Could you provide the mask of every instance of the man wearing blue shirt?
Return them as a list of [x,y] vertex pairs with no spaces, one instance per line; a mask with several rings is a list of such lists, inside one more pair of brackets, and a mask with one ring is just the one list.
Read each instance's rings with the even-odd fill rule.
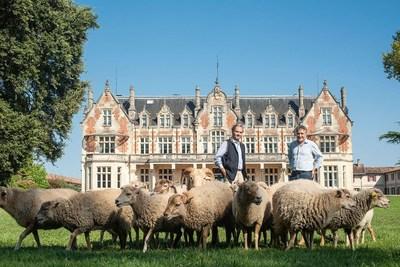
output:
[[232,127],[232,137],[222,143],[216,154],[215,158],[215,162],[216,166],[220,169],[223,176],[232,184],[238,184],[242,183],[247,176],[246,174],[245,155],[245,148],[244,144],[240,141],[242,137],[243,131],[243,127],[241,124],[237,124]]
[[301,125],[296,128],[296,134],[297,140],[296,140],[289,144],[288,152],[289,164],[291,171],[291,173],[289,177],[289,181],[299,179],[308,179],[313,180],[317,173],[318,169],[321,165],[323,160],[323,156],[318,146],[312,141],[307,139],[307,128],[303,125]]

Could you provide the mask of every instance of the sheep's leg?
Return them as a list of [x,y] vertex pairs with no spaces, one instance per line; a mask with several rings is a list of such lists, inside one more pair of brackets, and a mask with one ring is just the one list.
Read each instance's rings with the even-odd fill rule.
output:
[[351,229],[349,230],[345,230],[347,236],[349,240],[351,249],[354,250],[355,250],[354,241],[354,239],[353,234]]
[[[33,230],[34,229],[34,225],[33,223],[29,225],[25,228],[25,229],[20,235],[18,240],[15,246],[14,250],[19,250],[21,246],[22,241],[24,240],[26,236],[30,234]],[[40,244],[37,245],[40,246]]]
[[296,232],[294,231],[290,231],[290,238],[289,242],[286,247],[285,250],[286,251],[290,250],[290,247],[291,249],[294,245],[296,237]]
[[78,228],[79,229],[76,229],[71,233],[69,242],[66,248],[67,251],[71,250],[72,246],[74,242],[74,238],[75,240],[77,236],[82,233],[82,230]]
[[325,245],[325,241],[326,231],[325,229],[322,229],[320,233],[321,233],[321,237],[320,244],[321,247]]
[[215,225],[213,225],[212,228],[212,245],[214,245],[214,246],[218,244],[219,242],[218,227]]
[[203,227],[202,232],[202,248],[205,249],[206,249],[207,244],[207,240],[211,226],[209,225],[207,225]]
[[123,230],[122,229],[118,235],[120,243],[120,248],[121,250],[125,249],[126,245],[126,242],[128,233],[125,231]]
[[139,227],[135,226],[134,228],[136,237],[136,241],[135,242],[138,247],[139,245],[139,241],[140,243],[139,236]]
[[179,228],[179,231],[177,231],[175,239],[174,239],[172,244],[172,248],[176,248],[179,243],[180,240],[182,236],[182,232]]
[[248,230],[247,228],[243,228],[242,230],[243,232],[244,246],[245,250],[248,250]]
[[143,253],[145,253],[147,251],[148,241],[153,232],[153,228],[150,228],[145,237],[144,242]]
[[100,235],[99,241],[102,246],[103,244],[105,230],[101,230]]
[[87,246],[88,250],[91,250],[92,248],[91,242],[90,239],[90,233],[89,231],[84,233],[85,237],[85,239]]
[[337,231],[331,230],[333,236],[334,248],[337,248],[338,240],[338,238]]
[[[310,244],[308,232],[305,230],[304,229],[301,233],[301,240],[303,240],[303,244],[305,244],[308,249],[310,245]],[[296,237],[297,239],[297,234]]]
[[261,225],[257,223],[255,225],[254,235],[255,245],[255,249],[257,250],[259,249],[258,244],[259,246],[258,242],[259,244],[259,234]]
[[35,240],[38,247],[41,247],[40,239],[38,233],[37,229],[34,229],[32,232]]
[[314,249],[313,248],[314,231],[312,230],[307,232],[309,247],[310,250]]
[[[368,224],[367,227],[368,230],[371,235],[372,240],[375,242],[376,240],[376,236],[371,224]],[[364,236],[363,238],[363,243],[364,241]]]

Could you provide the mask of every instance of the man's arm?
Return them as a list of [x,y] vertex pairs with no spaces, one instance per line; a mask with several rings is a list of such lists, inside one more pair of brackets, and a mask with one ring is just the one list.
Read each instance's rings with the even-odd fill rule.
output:
[[222,158],[227,151],[227,141],[224,141],[221,145],[217,152],[215,156],[215,165],[220,169],[223,176],[226,177],[226,171],[224,167],[223,168]]
[[292,142],[288,144],[288,153],[289,167],[292,172],[294,164],[293,149],[293,142]]
[[323,155],[318,146],[314,143],[312,143],[312,151],[314,159],[314,162],[313,167],[314,165],[314,170],[316,170],[321,167],[323,160]]

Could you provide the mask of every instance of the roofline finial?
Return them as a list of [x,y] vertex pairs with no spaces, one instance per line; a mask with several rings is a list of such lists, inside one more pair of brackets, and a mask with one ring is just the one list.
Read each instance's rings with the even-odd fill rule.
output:
[[216,72],[216,77],[215,84],[218,85],[219,83],[219,58],[217,54]]

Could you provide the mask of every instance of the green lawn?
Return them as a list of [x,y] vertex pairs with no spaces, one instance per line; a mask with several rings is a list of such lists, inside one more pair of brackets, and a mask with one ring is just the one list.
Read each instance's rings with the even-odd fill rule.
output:
[[[32,235],[26,238],[20,251],[14,252],[13,248],[19,234],[22,230],[4,210],[0,210],[0,264],[5,267],[14,266],[75,266],[193,266],[317,266],[400,266],[400,197],[390,197],[391,205],[389,209],[376,209],[373,225],[377,235],[377,242],[372,242],[368,233],[366,235],[366,243],[353,252],[344,246],[342,234],[340,246],[334,250],[330,243],[321,249],[317,244],[313,251],[309,251],[302,247],[293,249],[288,252],[262,247],[260,251],[249,250],[245,251],[241,248],[212,248],[202,251],[196,248],[164,249],[152,249],[144,254],[139,249],[128,249],[124,251],[119,251],[118,246],[108,242],[102,247],[95,241],[93,251],[87,251],[84,247],[85,243],[83,235],[78,239],[79,251],[68,252],[64,250],[69,235],[67,231],[62,229],[49,231],[40,231],[43,248],[36,249]],[[98,232],[91,235],[94,241],[98,240]],[[319,242],[318,235],[315,241]]]

